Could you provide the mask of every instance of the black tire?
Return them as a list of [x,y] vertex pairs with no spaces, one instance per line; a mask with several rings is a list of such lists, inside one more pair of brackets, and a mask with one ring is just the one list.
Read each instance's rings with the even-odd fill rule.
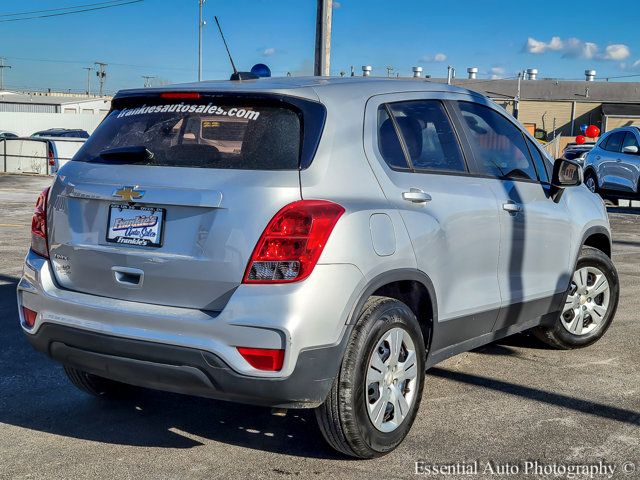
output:
[[[334,449],[346,455],[359,458],[374,458],[388,453],[397,447],[406,436],[412,425],[419,407],[424,383],[426,354],[422,332],[416,317],[407,305],[397,300],[386,297],[373,296],[368,299],[350,337],[338,376],[325,402],[315,410],[317,421],[325,439]],[[408,414],[395,430],[387,433],[378,430],[370,420],[366,404],[367,398],[366,373],[371,356],[384,333],[398,326],[408,333],[414,345],[416,355],[417,371],[414,399]]]
[[133,387],[129,385],[88,373],[78,369],[68,366],[64,366],[64,370],[66,375],[72,384],[80,390],[94,396],[106,398],[117,398],[125,396],[132,391]]
[[610,258],[600,250],[587,246],[583,246],[578,259],[576,270],[584,267],[591,266],[598,268],[605,276],[610,286],[609,306],[600,324],[592,331],[584,335],[577,335],[570,332],[563,324],[559,314],[553,326],[534,328],[533,332],[536,337],[551,347],[559,349],[572,349],[585,347],[594,343],[603,336],[613,321],[617,308],[619,296],[619,282],[616,269]]
[[591,170],[588,170],[584,175],[584,184],[591,190],[589,186],[589,180],[593,180],[594,184],[594,188],[593,193],[598,194],[600,194],[597,177],[595,173]]

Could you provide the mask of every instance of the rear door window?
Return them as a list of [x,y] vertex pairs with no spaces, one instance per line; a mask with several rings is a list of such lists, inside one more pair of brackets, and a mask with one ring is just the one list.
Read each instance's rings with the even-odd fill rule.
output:
[[414,170],[460,172],[466,172],[466,167],[459,144],[442,103],[435,100],[418,100],[388,104],[401,133]]
[[[158,166],[264,170],[282,170],[299,169],[303,140],[303,124],[304,112],[282,102],[250,101],[250,99],[214,98],[209,100],[179,101],[161,101],[116,107],[96,130],[73,160],[92,162],[116,163],[126,156],[130,163]],[[134,157],[145,149],[149,152],[145,158]],[[307,119],[309,124],[322,124],[324,116],[321,123],[319,119]],[[315,146],[319,139],[320,131],[315,131]]]
[[383,104],[378,110],[378,147],[381,154],[385,161],[391,168],[398,169],[408,169],[409,167],[402,145],[397,134],[396,128],[393,121],[389,115],[386,108]]

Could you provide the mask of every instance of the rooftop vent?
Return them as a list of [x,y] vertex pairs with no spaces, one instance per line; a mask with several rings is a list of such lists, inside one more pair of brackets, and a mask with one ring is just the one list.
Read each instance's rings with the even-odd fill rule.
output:
[[414,66],[413,68],[412,66],[413,76],[414,78],[418,78],[422,76],[423,68],[419,66]]
[[526,70],[526,79],[529,80],[537,80],[538,73],[539,73],[537,69],[533,68],[530,68]]
[[477,67],[469,67],[467,70],[469,80],[470,79],[477,79],[478,69]]
[[596,70],[591,69],[587,69],[586,71],[585,69],[585,79],[587,82],[591,82],[595,80],[596,74]]
[[366,66],[362,66],[362,68],[363,76],[367,77],[370,76],[372,69],[372,67],[368,65]]

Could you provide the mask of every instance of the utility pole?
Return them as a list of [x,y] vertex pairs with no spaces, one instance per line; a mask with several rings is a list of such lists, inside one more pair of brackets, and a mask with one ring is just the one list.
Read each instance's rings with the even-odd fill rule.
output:
[[199,0],[199,12],[198,35],[198,81],[202,81],[202,36],[203,26],[206,24],[203,20],[203,5],[206,0]]
[[4,69],[8,68],[9,70],[13,67],[9,65],[5,65],[4,62],[6,60],[4,57],[0,57],[0,90],[4,90]]
[[91,89],[91,72],[95,69],[92,67],[83,67],[83,69],[87,70],[87,87],[86,92],[88,96],[92,93],[90,93]]
[[151,86],[151,80],[157,78],[156,76],[150,76],[142,75],[144,76],[140,76],[144,79],[144,88],[147,88]]
[[386,67],[387,73],[387,77],[391,77],[392,72],[394,71],[394,67],[392,66],[388,66]]
[[516,96],[514,100],[513,117],[517,119],[518,119],[519,113],[519,107],[521,95],[521,81],[524,74],[524,71],[519,71],[518,73],[517,84],[517,91]]
[[329,76],[330,72],[331,29],[332,21],[332,9],[333,7],[332,0],[317,0],[317,12],[316,31],[315,52],[314,75],[319,76]]
[[107,74],[106,73],[106,67],[108,64],[101,62],[95,62],[95,64],[98,68],[98,70],[96,74],[99,80],[99,96],[101,97],[103,96],[104,88],[104,82],[105,84]]

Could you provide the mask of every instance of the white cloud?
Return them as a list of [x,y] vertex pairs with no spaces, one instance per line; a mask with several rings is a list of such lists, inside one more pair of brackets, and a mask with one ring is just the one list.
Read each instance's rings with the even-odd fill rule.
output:
[[558,51],[564,49],[564,43],[560,37],[555,36],[551,38],[550,42],[546,43],[546,42],[537,40],[531,37],[529,37],[525,46],[526,51],[530,53],[536,54],[540,54],[544,53],[548,51]]
[[632,64],[632,68],[636,68],[640,67],[640,59],[638,60],[637,60]]
[[563,40],[557,36],[553,36],[549,42],[544,42],[531,37],[528,38],[524,48],[526,52],[534,54],[543,54],[549,52],[561,52],[564,58],[578,58],[602,60],[617,61],[623,60],[630,56],[630,50],[628,46],[623,44],[614,44],[607,46],[602,53],[600,47],[595,43],[582,40],[574,37]]
[[269,47],[271,48],[267,48],[261,53],[266,57],[274,55],[276,52],[276,50],[277,49]]
[[607,60],[611,60],[618,61],[624,60],[630,56],[630,51],[629,47],[623,44],[614,44],[606,47],[605,52],[603,59]]
[[341,2],[335,1],[333,1],[333,8],[336,9],[342,8],[340,7],[342,6]]
[[506,73],[506,69],[502,67],[498,66],[493,66],[495,67],[491,67],[488,71],[488,73],[491,79],[498,79],[503,78],[505,73]]
[[422,62],[430,63],[435,62],[445,62],[448,58],[446,54],[442,53],[437,53],[434,55],[427,55],[423,56],[420,60]]

